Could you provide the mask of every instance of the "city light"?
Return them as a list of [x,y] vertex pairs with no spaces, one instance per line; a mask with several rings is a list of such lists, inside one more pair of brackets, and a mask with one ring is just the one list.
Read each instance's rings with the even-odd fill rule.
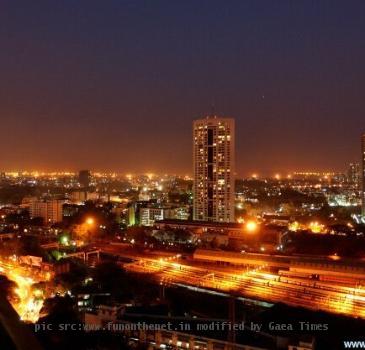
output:
[[291,231],[295,231],[294,232],[298,231],[299,227],[300,229],[300,224],[296,221],[293,222],[288,225],[288,229]]
[[314,221],[309,224],[309,228],[312,233],[325,233],[325,227],[324,225],[319,223],[318,221]]
[[65,245],[69,245],[69,240],[67,236],[62,236],[61,239],[61,244]]
[[252,233],[256,231],[258,227],[257,223],[254,221],[251,220],[247,222],[245,226],[246,231]]
[[94,224],[95,221],[94,218],[90,217],[86,219],[86,224],[90,226]]
[[175,1],[166,6],[141,2],[130,6],[122,1],[103,4],[102,10],[66,2],[40,7],[29,1],[20,8],[26,16],[17,16],[20,6],[8,1],[2,25],[12,34],[9,40],[2,40],[3,71],[0,88],[6,95],[1,99],[0,218],[0,350],[11,347],[21,350],[51,350],[86,347],[105,349],[202,350],[365,348],[365,208],[365,106],[362,102],[363,50],[360,39],[365,30],[365,21],[361,21],[365,2],[317,3],[279,4],[272,2],[245,6],[238,2],[181,5]]

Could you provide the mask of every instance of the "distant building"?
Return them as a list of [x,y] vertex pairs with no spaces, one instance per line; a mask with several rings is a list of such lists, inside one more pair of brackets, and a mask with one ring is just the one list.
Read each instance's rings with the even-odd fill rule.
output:
[[349,165],[347,177],[348,183],[352,184],[354,187],[359,188],[360,188],[361,184],[361,171],[360,164],[356,162],[357,163],[350,163]]
[[34,218],[35,217],[39,217],[43,218],[45,224],[52,224],[57,222],[61,222],[63,218],[63,206],[65,202],[64,200],[53,199],[51,200],[41,200],[34,198],[30,202],[29,211],[30,209],[30,216]]
[[269,214],[264,214],[263,217],[263,219],[266,224],[270,224],[275,225],[287,227],[292,218],[288,215]]
[[362,215],[365,216],[365,134],[363,134],[362,137],[362,143],[361,147],[362,153]]
[[153,226],[155,222],[161,220],[168,219],[189,220],[189,207],[164,207],[148,206],[146,207],[140,208],[140,219],[139,221],[142,226]]
[[94,192],[80,191],[75,191],[70,193],[70,200],[74,203],[79,204],[84,203],[84,202],[89,200],[93,201],[98,199],[98,193]]
[[164,208],[154,208],[146,207],[140,209],[140,224],[143,226],[151,226],[153,225],[155,221],[162,220],[164,219]]
[[228,223],[224,222],[199,221],[194,220],[192,221],[186,220],[168,219],[164,219],[155,223],[156,228],[162,230],[169,228],[176,229],[184,229],[200,233],[206,232],[210,230],[228,234],[234,236],[238,236],[242,235],[242,224],[233,222]]
[[149,201],[151,198],[150,194],[148,193],[150,192],[144,191],[140,191],[140,192],[138,196],[138,200],[141,201]]
[[169,209],[166,215],[165,216],[166,219],[186,220],[189,220],[190,216],[190,208],[187,204],[186,206],[181,206]]
[[235,153],[234,149],[235,127],[234,119],[224,118],[214,116],[193,121],[193,151],[194,183],[193,187],[194,197],[193,219],[198,220],[220,222],[234,222],[234,175]]
[[63,217],[72,217],[76,215],[79,211],[80,210],[80,206],[76,204],[64,204],[63,207]]
[[[118,317],[124,308],[120,305],[99,305],[96,309],[92,311],[88,311],[84,313],[84,320],[85,324],[90,326],[97,327],[106,327],[110,323],[116,322]],[[84,299],[78,302],[79,308],[84,303]]]
[[87,188],[90,186],[91,180],[91,172],[88,170],[80,170],[79,172],[79,176],[78,180],[81,187],[83,188]]
[[137,201],[130,203],[128,207],[128,226],[140,225],[140,212],[141,208],[147,207],[149,203],[148,201]]

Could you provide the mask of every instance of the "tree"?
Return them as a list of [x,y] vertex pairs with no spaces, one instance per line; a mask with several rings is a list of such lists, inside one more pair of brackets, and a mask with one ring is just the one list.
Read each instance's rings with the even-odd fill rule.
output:
[[88,270],[87,266],[80,262],[75,260],[75,261],[71,260],[70,263],[71,264],[69,272],[58,275],[55,279],[55,283],[59,284],[66,289],[71,290],[75,288],[81,284],[85,279],[88,275]]
[[134,239],[136,243],[141,243],[143,244],[146,240],[148,236],[145,229],[146,228],[135,226],[128,228],[126,235]]
[[114,262],[106,262],[96,266],[95,270],[93,272],[93,279],[94,281],[102,291],[110,293],[114,295],[121,295],[126,292],[129,292],[129,288],[128,283],[126,278],[126,274],[124,270]]
[[4,275],[0,275],[0,295],[5,296],[9,301],[14,302],[18,299],[18,298],[15,292],[16,287],[16,283],[10,280],[5,276]]
[[31,236],[25,236],[20,239],[19,255],[31,255],[35,256],[46,257],[47,256],[45,251],[40,245],[39,240],[37,237]]

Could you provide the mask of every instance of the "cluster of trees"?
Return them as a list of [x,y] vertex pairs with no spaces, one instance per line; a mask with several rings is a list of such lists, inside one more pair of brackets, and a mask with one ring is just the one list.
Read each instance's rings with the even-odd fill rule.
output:
[[25,255],[30,255],[42,257],[47,262],[50,258],[49,254],[41,247],[38,237],[34,236],[21,236],[21,237],[6,241],[2,242],[0,246],[0,253],[5,256],[9,256],[14,254],[18,256]]
[[54,194],[61,195],[61,196],[65,195],[65,189],[61,187],[49,186],[40,186],[18,185],[14,185],[6,184],[0,187],[0,202],[8,204],[17,204],[21,203],[22,199],[25,197],[36,197],[40,196],[44,193]]
[[43,224],[43,219],[38,217],[34,218],[31,218],[28,210],[21,210],[23,211],[8,214],[5,219],[5,223],[8,225],[18,225],[20,231],[21,230],[27,226],[42,226]]
[[[194,246],[195,248],[194,235],[190,231],[182,229],[165,228],[164,230],[154,231],[146,227],[134,226],[130,227],[123,232],[123,236],[129,241],[133,239],[136,248],[153,248],[157,249],[161,248],[164,249],[190,251]],[[173,245],[169,245],[171,242]]]
[[365,237],[357,236],[345,236],[326,234],[311,234],[307,232],[300,233],[299,231],[295,233],[288,233],[285,237],[284,245],[287,252],[301,254],[328,255],[337,254],[338,256],[355,258],[358,257],[363,257],[365,254]]
[[6,297],[11,303],[16,302],[17,302],[19,298],[15,292],[16,287],[17,287],[16,283],[10,280],[4,275],[0,275],[0,296]]
[[159,241],[176,242],[176,243],[185,244],[190,243],[193,238],[193,236],[191,232],[187,230],[179,229],[167,229],[165,230],[160,230],[154,233],[153,236],[154,237]]
[[[118,302],[133,301],[148,305],[158,298],[158,286],[147,276],[143,277],[128,273],[123,269],[114,261],[107,261],[98,265],[94,268],[90,268],[77,260],[70,260],[71,267],[69,272],[57,276],[54,281],[54,289],[58,289],[57,285],[61,285],[64,290],[70,290],[72,295],[56,296],[46,300],[41,313],[47,315],[39,320],[38,323],[52,324],[52,330],[48,330],[44,332],[38,332],[36,335],[46,348],[60,349],[71,348],[84,348],[85,344],[89,344],[89,349],[114,349],[115,344],[120,345],[123,340],[118,334],[118,338],[114,339],[112,334],[106,332],[100,333],[95,332],[86,334],[83,330],[59,331],[59,324],[78,324],[82,323],[81,314],[78,312],[76,295],[83,293],[96,294],[101,293],[110,294],[110,301]],[[8,290],[11,286],[4,285],[3,289]],[[125,343],[123,349],[128,349],[127,343]],[[2,286],[0,279],[0,294]],[[76,346],[80,343],[80,347]]]
[[79,207],[76,213],[72,216],[64,219],[63,223],[57,226],[64,229],[69,229],[76,225],[80,225],[84,224],[88,217],[92,217],[95,223],[87,229],[92,231],[93,236],[108,236],[112,235],[114,236],[121,232],[124,227],[120,223],[116,214],[112,212],[113,207],[113,203],[105,203],[102,205],[98,205],[94,202],[90,201],[86,201],[85,205]]
[[60,275],[55,278],[54,283],[62,285],[66,290],[70,290],[73,295],[86,292],[93,293],[109,293],[114,301],[123,302],[133,300],[138,301],[143,303],[147,303],[155,299],[158,295],[158,289],[154,284],[153,280],[147,275],[142,278],[139,276],[131,273],[127,273],[116,261],[106,261],[98,265],[94,268],[90,268],[85,265],[79,260],[70,260],[70,271]]

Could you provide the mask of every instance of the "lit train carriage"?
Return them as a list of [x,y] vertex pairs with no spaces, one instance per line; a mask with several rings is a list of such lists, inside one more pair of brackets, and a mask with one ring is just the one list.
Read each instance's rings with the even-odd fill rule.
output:
[[352,284],[365,285],[365,268],[363,264],[355,264],[343,261],[335,261],[331,262],[318,259],[317,261],[313,259],[309,260],[304,259],[300,260],[292,261],[289,269],[290,273],[295,273],[304,277],[315,279],[322,281],[330,281],[343,284]]
[[291,270],[279,270],[278,272],[279,276],[282,276],[294,278],[303,278],[305,279],[312,278],[313,273],[302,271],[298,271],[290,269]]

